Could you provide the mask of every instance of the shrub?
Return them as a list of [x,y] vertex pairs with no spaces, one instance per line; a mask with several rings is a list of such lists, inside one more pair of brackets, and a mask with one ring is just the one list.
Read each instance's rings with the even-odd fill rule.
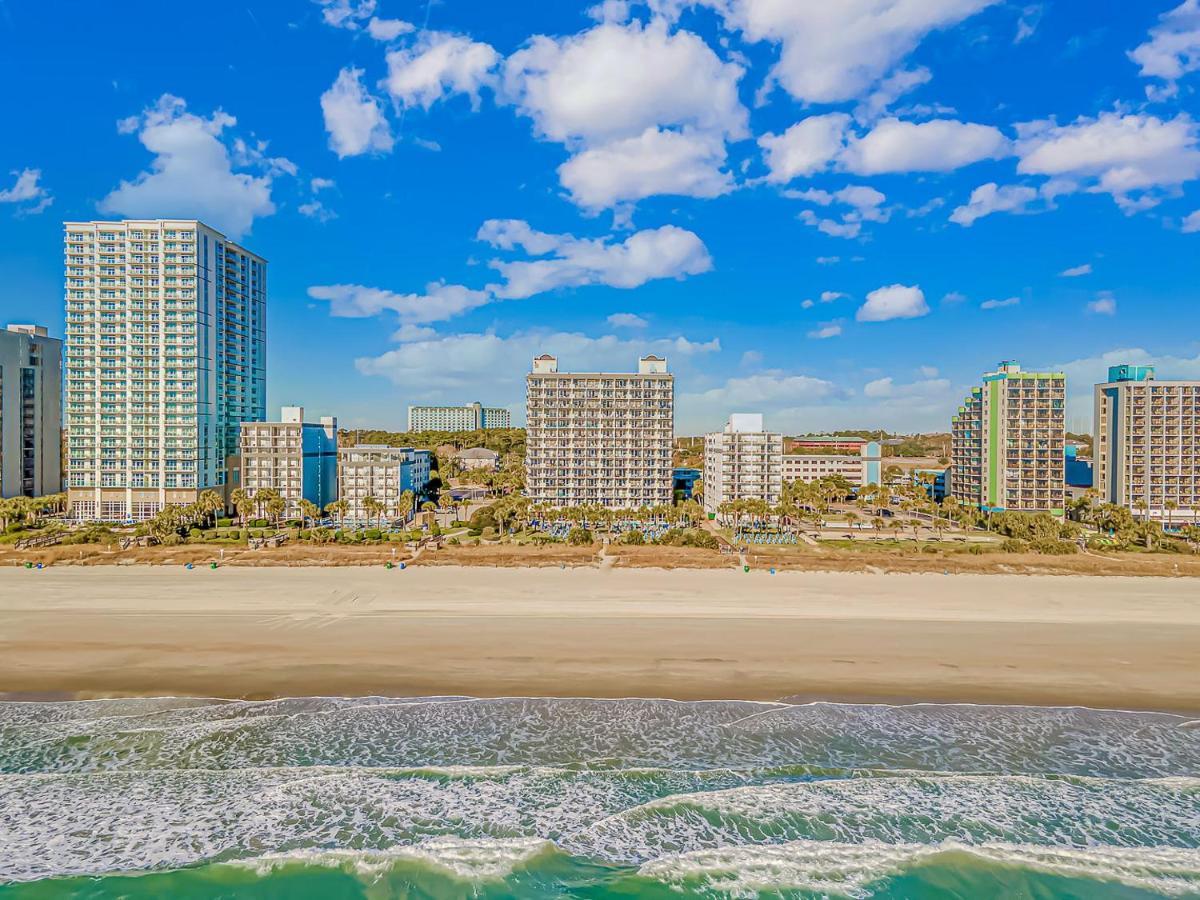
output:
[[247,538],[259,538],[263,537],[263,531],[260,529],[252,529],[247,531]]
[[367,540],[371,540],[378,541],[383,539],[383,533],[377,528],[368,528],[363,533],[363,537]]
[[472,515],[469,521],[469,525],[472,530],[482,531],[489,527],[494,529],[497,525],[492,507],[488,506],[475,511]]
[[966,548],[966,552],[973,555],[982,555],[987,552],[986,548],[981,544],[975,543],[970,545]]
[[593,534],[587,529],[578,526],[572,528],[567,535],[567,543],[572,546],[587,546],[593,544]]
[[1001,551],[1007,553],[1024,553],[1029,551],[1029,544],[1023,540],[1015,538],[1006,538],[1000,545]]
[[641,545],[645,544],[645,535],[640,531],[632,531],[624,533],[621,537],[620,543],[627,545]]
[[471,537],[478,538],[482,534],[481,530],[472,528],[468,532],[468,536]]
[[459,537],[452,537],[448,539],[447,544],[456,546],[460,544]]
[[543,532],[539,532],[532,535],[531,542],[537,546],[543,546],[554,543],[561,543],[561,539],[552,536]]
[[232,526],[233,522],[232,518],[218,518],[216,521],[216,527],[227,528]]
[[269,527],[270,522],[266,519],[257,519],[248,523],[252,528],[256,528],[261,529]]
[[708,532],[698,529],[671,529],[653,542],[657,544],[669,546],[694,547],[709,549],[719,549],[719,542],[715,536]]
[[1043,538],[1043,539],[1034,540],[1031,544],[1031,549],[1037,553],[1047,555],[1072,555],[1078,553],[1078,545],[1073,542],[1064,540]]

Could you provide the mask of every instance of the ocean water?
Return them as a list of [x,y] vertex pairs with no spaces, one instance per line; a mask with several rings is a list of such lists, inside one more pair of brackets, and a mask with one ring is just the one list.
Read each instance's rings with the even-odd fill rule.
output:
[[0,900],[43,898],[552,898],[1074,898],[1096,900],[1200,896],[1200,723],[1168,714],[967,705],[875,705],[434,697],[428,698],[301,698],[264,702],[172,698],[62,702],[0,702]]

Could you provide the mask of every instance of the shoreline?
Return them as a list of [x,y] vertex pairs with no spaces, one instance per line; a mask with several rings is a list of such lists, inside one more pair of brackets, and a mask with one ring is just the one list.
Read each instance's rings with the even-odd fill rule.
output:
[[412,567],[407,570],[273,567],[189,571],[160,567],[0,569],[0,697],[166,696],[259,699],[287,696],[653,697],[682,700],[740,699],[785,702],[966,703],[1200,713],[1200,607],[1189,579],[994,575],[779,573],[704,570]]

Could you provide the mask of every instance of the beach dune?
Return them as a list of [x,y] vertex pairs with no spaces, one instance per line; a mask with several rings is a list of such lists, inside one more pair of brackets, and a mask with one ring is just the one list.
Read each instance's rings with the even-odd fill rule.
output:
[[951,701],[1200,711],[1200,591],[1193,579],[784,573],[682,570],[293,568],[193,570],[160,567],[54,568],[44,570],[0,569],[0,691],[15,696],[194,695],[255,698],[291,695],[429,695],[433,694],[772,699],[785,697],[855,701]]

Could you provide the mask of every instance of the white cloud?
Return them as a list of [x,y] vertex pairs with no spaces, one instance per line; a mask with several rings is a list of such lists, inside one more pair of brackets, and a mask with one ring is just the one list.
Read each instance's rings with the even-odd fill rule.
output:
[[1021,301],[1019,297],[1014,297],[1016,296],[1003,299],[991,299],[983,301],[980,305],[980,309],[988,310],[1011,307],[1019,305]]
[[321,95],[321,105],[330,147],[341,158],[368,153],[387,153],[393,148],[393,139],[379,100],[366,90],[361,81],[362,69],[343,68],[332,86]]
[[1068,394],[1068,422],[1091,422],[1094,406],[1093,385],[1107,381],[1108,367],[1126,364],[1155,366],[1157,377],[1163,380],[1200,380],[1200,357],[1182,357],[1153,353],[1143,348],[1134,347],[1113,349],[1097,356],[1077,359],[1063,363],[1054,363],[1050,369],[1065,372]]
[[707,133],[666,131],[651,126],[639,136],[624,139],[580,152],[558,169],[561,184],[569,191],[574,202],[584,208],[601,209],[655,195],[665,194],[710,198],[732,191],[733,182],[729,173],[723,169],[726,159],[725,142],[720,136]]
[[999,186],[993,181],[975,188],[971,194],[968,203],[955,209],[949,217],[951,221],[968,228],[981,218],[997,212],[1007,212],[1022,213],[1026,211],[1030,203],[1037,199],[1039,194],[1035,188],[1019,185],[1011,185]]
[[643,134],[653,126],[687,128],[739,138],[746,134],[748,115],[738,96],[738,83],[744,71],[738,64],[723,62],[696,34],[683,30],[670,33],[663,21],[656,19],[644,27],[635,21],[625,25],[604,23],[577,35],[559,38],[535,36],[528,45],[508,58],[504,71],[504,93],[521,113],[533,119],[538,135],[563,144],[592,146]]
[[778,135],[767,133],[757,140],[764,153],[764,160],[769,170],[768,181],[785,184],[797,177],[808,176],[825,170],[844,149],[846,132],[851,118],[843,113],[831,113],[823,115],[808,116]]
[[478,106],[480,88],[495,83],[495,69],[502,58],[492,46],[458,35],[441,32],[427,32],[412,46],[387,53],[388,75],[384,82],[390,95],[402,106],[430,108],[435,102],[455,94],[465,94],[470,97],[473,106]]
[[1140,66],[1140,73],[1143,77],[1163,79],[1166,83],[1164,88],[1147,87],[1147,94],[1153,99],[1166,99],[1177,94],[1176,82],[1188,73],[1200,70],[1200,0],[1185,0],[1180,5],[1162,14],[1157,25],[1151,29],[1149,39],[1129,53],[1130,58]]
[[764,356],[762,352],[755,350],[747,350],[742,355],[740,362],[741,367],[751,367],[760,365],[764,361]]
[[843,292],[827,291],[823,291],[820,296],[821,301],[824,303],[830,303],[840,299],[848,298],[849,295]]
[[634,328],[638,329],[647,327],[648,323],[647,320],[633,313],[616,313],[607,317],[607,321],[609,325],[615,328]]
[[41,183],[41,170],[26,168],[10,172],[15,178],[12,188],[0,189],[0,204],[29,204],[18,208],[18,215],[27,215],[39,214],[52,204],[53,198]]
[[905,286],[898,283],[880,288],[868,294],[866,301],[859,309],[855,318],[861,322],[880,322],[898,319],[908,319],[921,317],[929,314],[930,310],[920,286]]
[[493,287],[498,297],[518,299],[561,288],[600,284],[621,288],[634,288],[652,280],[700,274],[712,270],[712,261],[704,244],[695,233],[674,226],[638,231],[619,243],[604,239],[585,239],[567,235],[536,232],[526,222],[518,220],[489,220],[482,225],[477,237],[497,248],[508,250],[519,248],[533,256],[549,256],[544,259],[510,261],[492,260],[490,264],[504,279],[504,283]]
[[841,259],[839,256],[820,256],[815,259],[818,265],[833,265],[839,263]]
[[758,139],[769,173],[766,180],[775,183],[787,183],[793,179],[832,169],[867,175],[920,171],[945,172],[988,159],[1000,158],[1011,153],[1011,143],[999,130],[991,126],[948,119],[938,119],[917,123],[886,117],[863,135],[857,135],[850,129],[850,116],[840,113],[806,117],[779,135],[767,134]]
[[872,187],[860,185],[850,185],[834,192],[812,189],[801,191],[790,190],[783,193],[785,197],[809,202],[824,207],[841,205],[849,208],[834,213],[840,215],[840,220],[820,217],[811,210],[804,210],[797,216],[801,221],[832,236],[848,238],[859,237],[863,222],[886,222],[891,213],[882,206],[887,197]]
[[795,98],[812,103],[834,103],[862,96],[893,70],[931,31],[952,27],[998,0],[838,0],[832,3],[800,2],[793,0],[708,0],[709,4],[720,9],[731,27],[740,28],[751,41],[767,40],[780,45],[780,56],[769,77],[768,84],[777,83]]
[[920,367],[918,370],[923,377],[927,379],[931,379],[936,378],[939,374],[939,369],[932,366],[925,365]]
[[315,198],[298,206],[298,211],[304,216],[324,222],[337,218],[337,214],[328,208],[319,200]]
[[1196,210],[1184,218],[1182,224],[1182,229],[1183,233],[1195,233],[1200,232],[1200,210]]
[[313,177],[310,182],[310,189],[315,193],[328,189],[334,188],[336,184],[335,180],[319,177]]
[[[1095,119],[1081,118],[1068,125],[1060,126],[1050,121],[1031,122],[1018,125],[1018,170],[1024,174],[1043,175],[1079,181],[1088,191],[1109,193],[1126,211],[1135,211],[1157,202],[1153,189],[1175,188],[1200,176],[1200,139],[1195,122],[1184,113],[1168,121],[1151,115],[1106,113]],[[1139,198],[1130,195],[1145,192]]]
[[941,301],[942,305],[953,305],[963,303],[967,298],[965,294],[957,291],[951,291],[944,295]]
[[149,169],[130,181],[123,181],[98,204],[99,211],[136,218],[196,217],[237,239],[249,231],[255,219],[275,213],[271,193],[274,165],[265,160],[266,173],[259,176],[233,171],[230,153],[222,139],[223,130],[236,124],[235,118],[219,110],[207,119],[186,111],[186,101],[164,93],[155,106],[118,124],[121,133],[137,132],[139,141],[155,156]]
[[406,21],[395,19],[385,19],[373,17],[368,21],[367,30],[371,37],[382,42],[390,41],[402,35],[410,33],[414,30],[414,26]]
[[1115,298],[1111,292],[1107,291],[1102,291],[1098,293],[1096,298],[1087,304],[1087,310],[1090,314],[1111,316],[1115,315],[1117,311],[1117,303]]
[[843,156],[842,164],[847,170],[864,175],[919,171],[949,171],[984,160],[1000,158],[1009,152],[1009,142],[999,130],[991,126],[945,119],[916,123],[889,118],[883,120],[864,136],[850,142]]
[[692,399],[714,408],[725,410],[733,408],[759,408],[763,405],[773,405],[781,401],[792,404],[822,400],[836,397],[842,393],[835,383],[827,380],[805,375],[772,373],[729,378],[723,386],[691,395]]
[[826,323],[821,323],[816,329],[808,331],[807,336],[813,339],[827,339],[839,336],[843,333],[843,328],[841,324],[837,322],[830,322]]
[[1036,31],[1044,12],[1044,8],[1040,4],[1023,7],[1019,18],[1013,44],[1019,44],[1031,37]]
[[533,330],[502,337],[493,333],[464,333],[414,340],[376,357],[357,358],[355,367],[365,375],[385,377],[406,389],[419,384],[422,397],[486,395],[501,403],[519,403],[524,391],[524,379],[534,357],[547,352],[558,356],[564,371],[617,371],[633,369],[639,356],[652,353],[665,357],[675,372],[690,359],[703,357],[720,351],[719,340],[695,341],[683,337],[654,339],[638,337],[624,338],[613,335],[590,336],[580,333]]
[[830,236],[848,239],[854,239],[860,235],[862,226],[860,221],[840,221],[829,218],[823,218],[817,215],[811,210],[804,210],[799,213],[797,218],[805,224],[816,228],[823,233]]
[[387,290],[354,284],[342,284],[310,287],[307,294],[314,299],[328,301],[330,305],[330,314],[336,317],[358,318],[371,317],[386,311],[396,312],[403,323],[422,324],[447,320],[489,303],[493,299],[487,291],[475,290],[459,285],[436,282],[427,286],[425,294],[397,294]]
[[1092,274],[1093,269],[1091,264],[1084,264],[1077,266],[1068,268],[1059,273],[1061,277],[1074,278]]
[[868,382],[864,387],[863,392],[865,396],[875,398],[891,396],[893,390],[894,380],[892,377],[884,377]]
[[855,108],[855,118],[860,122],[871,122],[881,117],[892,104],[900,97],[932,80],[932,73],[925,66],[913,69],[901,69],[884,79],[875,90]]
[[362,24],[371,18],[376,8],[376,0],[315,0],[319,5],[323,7],[322,14],[324,21],[331,26],[351,30],[362,28]]

